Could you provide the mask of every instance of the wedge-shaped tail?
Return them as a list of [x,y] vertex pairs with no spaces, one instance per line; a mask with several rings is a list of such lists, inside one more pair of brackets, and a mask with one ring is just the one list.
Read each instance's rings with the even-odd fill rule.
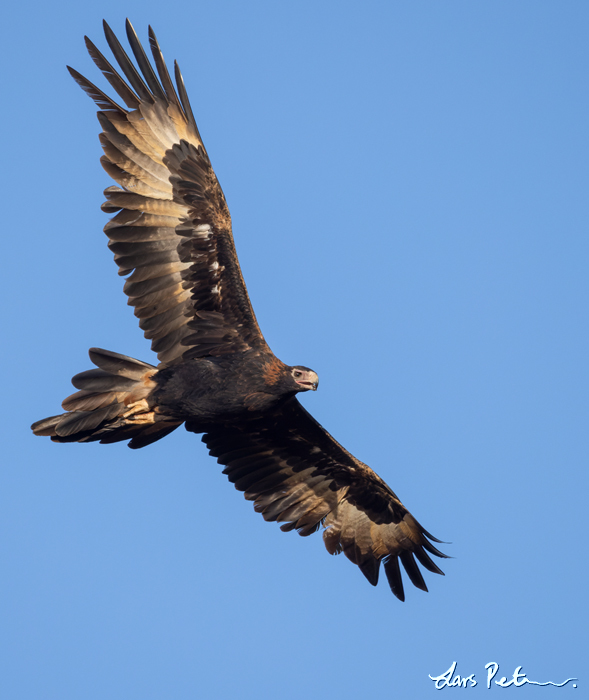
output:
[[169,420],[153,411],[148,398],[156,385],[152,378],[157,372],[156,367],[127,356],[93,347],[89,352],[90,360],[98,367],[78,374],[72,378],[72,383],[78,391],[64,399],[62,403],[65,413],[38,421],[31,426],[34,433],[40,436],[49,436],[54,442],[93,442],[110,443],[130,439],[129,447],[139,448],[161,439],[179,426],[181,422]]

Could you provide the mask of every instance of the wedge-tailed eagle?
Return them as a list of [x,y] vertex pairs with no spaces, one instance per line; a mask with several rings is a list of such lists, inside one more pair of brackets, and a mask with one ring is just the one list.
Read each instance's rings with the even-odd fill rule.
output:
[[439,542],[420,525],[381,478],[342,447],[299,403],[297,393],[318,389],[318,375],[306,366],[287,366],[272,353],[258,326],[236,255],[229,210],[195,122],[179,68],[175,63],[175,89],[153,30],[148,31],[155,71],[128,20],[125,28],[137,68],[105,22],[106,39],[124,78],[87,37],[85,42],[91,56],[125,106],[121,106],[75,70],[68,68],[74,79],[97,104],[103,151],[102,166],[118,185],[106,188],[103,210],[114,215],[104,228],[121,275],[128,276],[123,288],[160,363],[156,366],[116,353],[94,348],[88,352],[96,368],[78,374],[71,380],[77,391],[62,402],[65,413],[36,422],[32,430],[57,442],[114,442],[128,440],[131,448],[141,448],[164,437],[184,423],[187,430],[199,434],[228,477],[266,520],[282,522],[281,529],[307,536],[324,526],[323,540],[330,554],[343,552],[375,586],[382,560],[391,591],[401,600],[405,599],[399,560],[416,588],[428,590],[416,561],[433,573],[443,573],[427,554],[445,557],[431,542]]

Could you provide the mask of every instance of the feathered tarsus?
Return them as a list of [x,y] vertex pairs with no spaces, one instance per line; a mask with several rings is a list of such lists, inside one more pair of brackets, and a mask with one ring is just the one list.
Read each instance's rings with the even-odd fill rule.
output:
[[114,215],[104,228],[121,275],[128,276],[123,289],[159,362],[158,367],[106,350],[92,349],[89,356],[97,368],[77,375],[71,380],[78,391],[63,401],[64,414],[36,422],[32,430],[57,442],[114,442],[128,439],[130,448],[142,447],[168,434],[183,423],[192,432],[201,433],[210,452],[225,468],[224,473],[267,520],[282,522],[281,529],[307,536],[323,526],[325,547],[332,554],[342,552],[358,566],[372,585],[377,583],[381,561],[393,594],[404,600],[399,559],[414,586],[428,590],[417,562],[431,572],[442,573],[428,554],[444,557],[431,542],[440,542],[423,529],[383,480],[335,441],[296,400],[297,392],[317,389],[317,374],[305,366],[287,366],[273,355],[259,329],[236,256],[229,210],[196,125],[179,68],[175,63],[175,88],[154,33],[148,30],[155,71],[128,20],[125,28],[137,69],[106,22],[105,36],[121,74],[86,37],[87,51],[119,97],[115,101],[74,69],[68,68],[75,80],[97,104],[103,151],[102,166],[117,185],[106,188],[103,211]]

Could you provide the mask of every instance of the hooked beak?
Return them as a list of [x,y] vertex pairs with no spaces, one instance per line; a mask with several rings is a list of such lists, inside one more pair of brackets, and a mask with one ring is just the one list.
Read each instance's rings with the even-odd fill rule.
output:
[[301,372],[301,376],[295,380],[297,384],[302,385],[300,386],[306,390],[311,390],[316,391],[319,383],[318,376],[314,371],[310,370]]

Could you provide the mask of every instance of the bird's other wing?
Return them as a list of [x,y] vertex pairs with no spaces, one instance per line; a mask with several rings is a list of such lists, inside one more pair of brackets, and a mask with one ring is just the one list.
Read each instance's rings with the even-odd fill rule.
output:
[[106,22],[104,26],[106,38],[125,80],[86,36],[85,40],[90,55],[127,108],[121,106],[71,67],[67,68],[76,81],[99,106],[98,118],[102,128],[100,139],[105,155],[100,159],[104,169],[119,184],[105,189],[106,202],[101,206],[106,213],[116,213],[104,228],[121,275],[128,275],[124,289],[144,331],[160,361],[168,365],[192,357],[238,352],[265,344],[254,314],[241,272],[234,245],[228,208],[198,131],[179,69],[175,63],[176,91],[170,77],[155,35],[150,26],[149,37],[157,75],[147,57],[128,19],[126,33],[139,70],[135,67]]
[[405,600],[399,560],[415,586],[427,592],[427,587],[415,559],[431,572],[443,574],[427,553],[445,557],[432,543],[439,541],[422,528],[384,481],[373,470],[349,454],[293,397],[270,415],[238,426],[219,426],[209,430],[203,437],[211,455],[217,457],[219,463],[225,465],[224,473],[267,520],[283,522],[281,529],[285,531],[296,529],[303,536],[310,535],[322,525],[325,546],[332,555],[342,552],[358,566],[371,584],[377,585],[381,560],[391,589],[400,600]]

